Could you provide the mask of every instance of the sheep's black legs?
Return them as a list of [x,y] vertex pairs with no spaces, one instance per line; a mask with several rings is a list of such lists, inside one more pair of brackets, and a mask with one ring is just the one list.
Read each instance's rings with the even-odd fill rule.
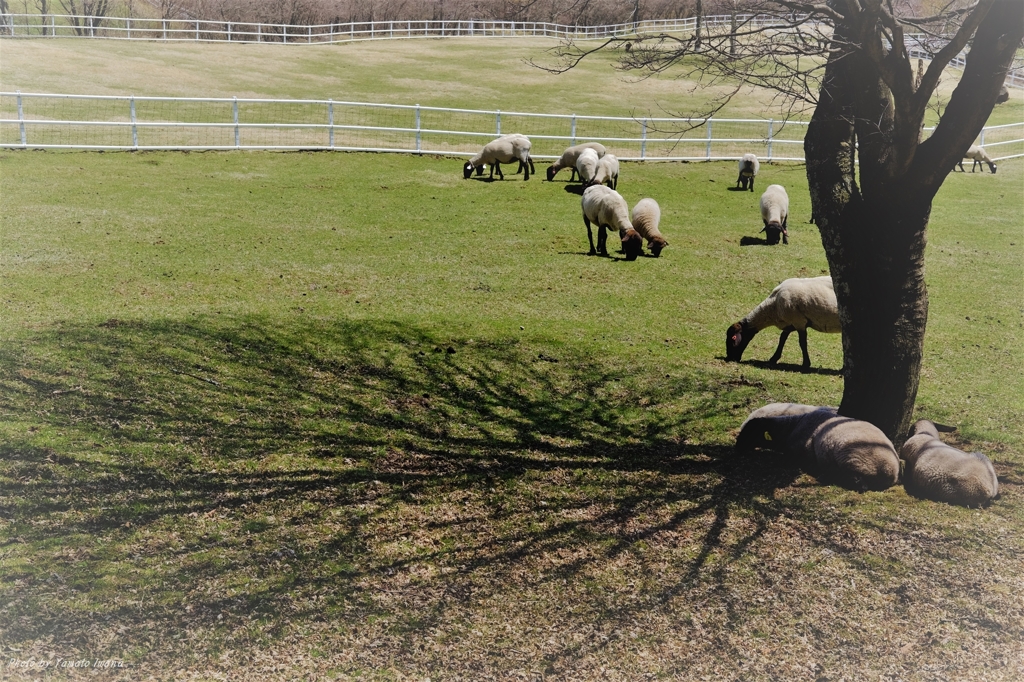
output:
[[604,256],[608,256],[607,245],[607,233],[605,225],[599,225],[598,232],[598,254]]
[[806,371],[810,369],[811,365],[807,347],[807,333],[806,329],[798,330],[798,338],[803,357],[802,371]]
[[768,362],[773,365],[779,361],[782,355],[784,347],[789,335],[796,329],[792,326],[788,326],[781,332],[779,343],[774,355],[770,358]]
[[592,231],[591,224],[589,220],[584,213],[584,221],[588,231],[588,238],[590,245],[590,250],[588,255],[596,255],[596,252],[594,244]]
[[496,169],[500,180],[503,180],[503,174],[500,168],[500,163],[494,162],[492,165],[491,174],[491,178],[493,178],[493,174]]

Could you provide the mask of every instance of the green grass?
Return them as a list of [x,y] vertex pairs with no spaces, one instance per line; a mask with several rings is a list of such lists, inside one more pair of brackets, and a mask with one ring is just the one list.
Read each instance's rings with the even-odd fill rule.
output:
[[796,343],[776,370],[764,366],[776,335],[758,336],[739,365],[722,361],[723,332],[783,278],[826,270],[800,165],[766,165],[761,180],[789,186],[793,204],[789,247],[740,246],[760,229],[755,194],[732,192],[733,164],[626,164],[619,189],[631,204],[646,195],[660,199],[669,246],[660,259],[622,260],[589,257],[577,196],[565,181],[465,182],[455,159],[363,154],[6,152],[0,158],[3,181],[2,348],[0,635],[4,657],[121,659],[124,679],[228,676],[234,679],[530,676],[639,678],[778,677],[891,675],[926,679],[925,665],[968,678],[979,665],[992,680],[1020,674],[1020,598],[1022,419],[1021,362],[1021,163],[1006,162],[997,174],[953,174],[934,203],[928,274],[932,307],[918,412],[961,427],[960,437],[995,460],[1004,497],[982,513],[916,500],[899,489],[862,495],[826,486],[777,459],[736,458],[730,442],[745,413],[773,399],[835,404],[841,393],[839,336],[811,334],[812,374],[799,373]]

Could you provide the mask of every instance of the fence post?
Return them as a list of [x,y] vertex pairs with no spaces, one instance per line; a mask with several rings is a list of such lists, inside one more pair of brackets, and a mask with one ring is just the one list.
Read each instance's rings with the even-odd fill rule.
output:
[[196,20],[196,42],[199,42],[200,38],[199,22],[200,21]]
[[261,44],[261,38],[262,24],[260,23],[261,24],[257,24],[257,42]]
[[496,113],[496,134],[500,136],[501,134],[501,113],[499,109]]
[[416,149],[417,153],[421,153],[421,114],[420,105],[416,104],[415,114],[416,132]]
[[312,25],[307,26],[307,43],[311,45],[312,39]]
[[136,116],[136,108],[133,94],[130,98],[130,115],[132,134],[132,139],[133,149],[137,151],[138,147],[137,121]]
[[334,123],[333,104],[333,100],[329,98],[328,103],[329,127],[329,146],[333,151],[334,145]]
[[576,143],[576,132],[577,120],[574,112],[571,119],[571,142],[570,146],[574,146]]
[[19,89],[17,92],[17,104],[19,124],[21,143],[23,147],[27,146],[26,130],[24,122],[23,106],[21,93]]
[[239,121],[237,97],[233,97],[233,109],[234,131],[235,146],[236,148],[240,146],[240,140]]
[[[50,15],[51,23],[51,37],[56,37],[55,23],[55,19],[54,15]],[[14,32],[12,19],[12,26],[11,30],[13,36]]]
[[979,146],[984,146],[985,142],[985,130],[983,127],[980,133]]
[[712,119],[705,119],[705,124],[707,129],[706,140],[706,160],[711,160],[712,135]]
[[646,150],[647,126],[647,118],[644,118],[642,122],[642,126],[641,149],[640,154],[641,160],[645,160]]
[[127,37],[130,41],[131,37],[131,19],[129,16],[126,20],[127,33]]
[[231,21],[227,22],[227,42],[231,42],[232,38],[231,37]]
[[167,22],[165,18],[163,21],[162,19],[162,32],[163,40],[166,41],[167,39]]
[[768,125],[768,133],[767,156],[767,160],[770,161],[772,157],[773,128],[773,119],[770,119]]

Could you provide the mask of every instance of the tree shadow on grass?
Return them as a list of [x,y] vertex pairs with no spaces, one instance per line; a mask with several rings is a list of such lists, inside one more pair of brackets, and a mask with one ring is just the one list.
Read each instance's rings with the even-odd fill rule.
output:
[[[13,598],[3,605],[3,640],[28,651],[45,641],[65,654],[132,656],[142,665],[233,646],[247,647],[329,620],[348,633],[383,618],[391,645],[412,660],[431,628],[454,628],[490,600],[540,599],[558,585],[570,601],[593,601],[582,622],[595,628],[637,618],[644,609],[682,595],[729,592],[729,566],[743,560],[778,516],[795,512],[774,493],[793,484],[801,472],[777,459],[736,457],[728,444],[691,444],[688,435],[743,404],[755,390],[695,373],[664,386],[642,384],[635,391],[626,372],[564,354],[555,364],[513,341],[466,342],[397,323],[347,322],[277,326],[254,322],[122,323],[114,320],[95,327],[65,327],[0,349],[0,376],[9,437],[0,448],[1,514],[7,524],[0,551],[14,557],[0,584]],[[646,589],[638,602],[619,601],[591,587],[620,581],[623,563],[649,571],[643,547],[671,547],[675,537],[687,537],[693,552],[673,559],[672,574]],[[661,409],[665,396],[684,399],[685,410]],[[566,644],[554,655],[568,661],[581,653]],[[180,632],[193,632],[191,644],[175,638]]]

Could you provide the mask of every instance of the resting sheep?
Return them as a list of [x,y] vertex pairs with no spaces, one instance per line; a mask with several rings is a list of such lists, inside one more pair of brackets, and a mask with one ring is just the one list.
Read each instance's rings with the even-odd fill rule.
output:
[[659,257],[661,252],[668,244],[658,228],[661,214],[659,206],[655,200],[650,198],[646,198],[639,201],[632,210],[631,221],[634,229],[646,240],[652,256]]
[[738,163],[739,171],[736,187],[746,191],[749,183],[749,191],[754,192],[754,179],[759,171],[759,162],[756,156],[750,152],[742,156]]
[[[973,159],[972,169],[972,173],[975,172],[976,167],[983,164],[987,164],[993,174],[997,172],[997,166],[992,160],[981,146],[973,145],[964,153],[964,159]],[[965,172],[963,165],[963,160],[956,163],[961,172]]]
[[786,403],[774,403],[754,411],[743,423],[736,441],[736,451],[748,452],[758,448],[781,452],[797,459],[804,468],[818,477],[857,490],[885,490],[898,482],[900,470],[899,460],[892,444],[882,431],[868,422],[838,415],[835,408]]
[[803,371],[810,369],[810,361],[807,349],[807,328],[826,333],[841,333],[837,303],[830,275],[813,278],[790,278],[779,284],[764,301],[759,304],[742,319],[727,329],[726,344],[726,360],[739,362],[748,344],[759,331],[770,326],[779,327],[782,331],[776,352],[769,360],[769,364],[775,365],[781,357],[785,343],[790,333],[797,330],[803,357]]
[[613,189],[617,189],[617,184],[619,173],[619,163],[617,157],[612,154],[607,154],[599,159],[595,175],[593,179],[593,184],[604,184]]
[[[614,230],[619,234],[623,250],[627,260],[635,260],[642,251],[643,240],[640,235],[633,227],[630,221],[628,207],[625,201],[619,193],[602,185],[592,185],[584,191],[581,202],[584,222],[587,228],[590,245],[589,255],[599,254],[604,256],[608,255],[606,243],[607,238],[606,229]],[[595,251],[591,223],[596,223],[598,227],[598,247]]]
[[482,175],[484,165],[490,165],[490,177],[492,180],[496,169],[500,178],[504,180],[500,167],[500,163],[510,163],[514,160],[518,160],[524,172],[524,180],[528,180],[531,172],[535,172],[533,161],[530,155],[532,144],[526,136],[519,134],[509,134],[496,139],[485,145],[482,150],[468,160],[463,167],[464,179],[470,178],[475,168],[477,177]]
[[580,154],[576,162],[576,167],[578,174],[578,178],[585,188],[593,184],[599,162],[599,158],[596,151],[588,148],[583,150]]
[[548,181],[552,181],[557,173],[564,168],[571,168],[572,172],[570,182],[574,181],[577,176],[577,172],[576,163],[580,153],[585,149],[589,148],[596,151],[599,158],[604,156],[606,152],[605,147],[599,143],[593,142],[575,145],[568,148],[562,153],[561,157],[548,167],[547,172],[547,177]]
[[967,453],[944,443],[940,440],[937,425],[928,420],[919,420],[914,426],[911,436],[901,448],[900,457],[905,461],[904,486],[908,493],[917,497],[969,507],[987,505],[998,495],[999,489],[997,476],[990,460],[979,452]]
[[760,199],[760,210],[764,225],[762,232],[766,232],[766,240],[768,244],[773,245],[778,244],[780,235],[784,244],[788,244],[788,231],[787,226],[789,202],[787,191],[781,185],[773,184],[767,188]]

